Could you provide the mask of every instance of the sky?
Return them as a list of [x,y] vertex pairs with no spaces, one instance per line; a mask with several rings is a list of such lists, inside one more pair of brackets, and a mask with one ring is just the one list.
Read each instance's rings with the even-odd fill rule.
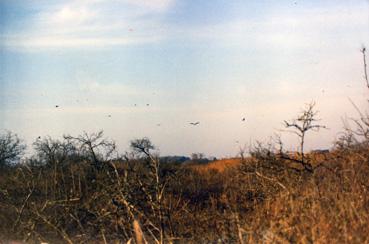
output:
[[[104,130],[105,136],[116,141],[121,152],[128,150],[130,139],[149,137],[163,155],[189,155],[195,152],[201,152],[208,156],[225,157],[236,156],[240,148],[257,140],[266,141],[276,133],[280,133],[287,149],[297,150],[297,142],[293,135],[283,132],[283,121],[296,117],[306,103],[315,101],[321,123],[329,128],[307,136],[307,149],[329,148],[343,129],[343,120],[358,116],[349,99],[365,111],[369,94],[363,78],[362,46],[369,47],[369,0],[310,0],[278,1],[214,0],[210,1],[174,0],[0,0],[0,133],[9,130],[18,134],[30,147],[38,136],[51,136],[59,139],[64,134],[78,135],[84,131],[93,132]],[[194,126],[189,123],[199,121],[200,125]]]

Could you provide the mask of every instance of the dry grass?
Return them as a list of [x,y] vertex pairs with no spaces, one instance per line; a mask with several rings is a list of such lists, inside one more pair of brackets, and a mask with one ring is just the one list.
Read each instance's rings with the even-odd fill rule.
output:
[[[223,204],[228,211],[226,215],[218,216],[218,222],[221,218],[230,225],[233,235],[223,234],[222,240],[240,242],[236,235],[237,231],[244,241],[248,243],[260,242],[267,243],[369,243],[367,227],[369,223],[369,183],[368,179],[369,167],[367,148],[361,151],[336,151],[323,154],[307,154],[309,159],[316,168],[313,173],[295,172],[296,168],[289,162],[281,162],[287,167],[271,166],[269,162],[263,162],[249,158],[243,165],[248,169],[242,167],[240,159],[220,160],[206,165],[192,166],[192,170],[201,174],[207,183],[211,186],[216,178],[228,180],[222,182],[224,188],[216,201],[215,205]],[[249,195],[249,199],[241,199],[239,194]],[[208,227],[205,220],[202,224]]]
[[[209,171],[215,171],[219,173],[223,173],[226,171],[238,168],[242,163],[242,158],[230,158],[228,159],[223,159],[217,160],[207,163],[191,164],[187,167],[200,173],[205,173]],[[308,153],[305,155],[308,160],[310,160],[313,166],[316,167],[331,159],[335,157],[334,153]],[[285,164],[290,167],[295,168],[300,168],[296,163],[286,160],[285,159]],[[243,160],[245,162],[251,162],[253,157],[248,157]],[[292,154],[291,158],[299,158],[297,153],[293,155]]]
[[205,173],[205,172],[213,170],[218,172],[221,173],[225,171],[234,168],[232,169],[239,167],[241,163],[241,159],[239,158],[233,158],[229,159],[224,159],[218,160],[204,164],[193,164],[188,167],[198,172]]

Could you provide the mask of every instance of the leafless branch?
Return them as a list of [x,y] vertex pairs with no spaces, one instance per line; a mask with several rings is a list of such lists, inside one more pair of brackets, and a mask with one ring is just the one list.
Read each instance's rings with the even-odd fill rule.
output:
[[367,69],[366,54],[366,48],[364,47],[362,47],[361,51],[363,55],[363,59],[364,71],[364,78],[366,82],[367,87],[369,90],[369,85],[368,74]]

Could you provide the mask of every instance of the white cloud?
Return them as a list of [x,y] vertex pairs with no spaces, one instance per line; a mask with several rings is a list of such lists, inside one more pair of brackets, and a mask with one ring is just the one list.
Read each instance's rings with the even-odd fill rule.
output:
[[[357,38],[359,43],[368,38],[369,21],[368,4],[358,4],[349,8],[340,6],[312,8],[308,9],[282,10],[251,20],[246,17],[242,17],[231,20],[225,20],[215,25],[178,26],[167,22],[163,18],[175,4],[174,0],[76,0],[51,5],[37,14],[32,21],[32,27],[23,32],[17,32],[3,33],[2,38],[3,46],[13,48],[29,49],[52,48],[100,48],[121,45],[128,45],[154,42],[169,38],[189,39],[228,46],[234,46],[245,47],[253,49],[258,48],[307,48],[331,45],[338,42],[349,43],[353,38]],[[358,37],[360,30],[362,35]]]
[[161,17],[168,10],[172,4],[174,0],[123,0],[117,1],[109,0],[105,1],[99,0],[90,1],[80,0],[51,5],[36,14],[31,21],[31,27],[24,31],[20,32],[11,31],[2,34],[2,44],[4,47],[27,50],[41,49],[70,48],[103,48],[120,45],[128,45],[155,42],[163,37]]
[[50,23],[53,24],[60,24],[62,25],[66,23],[74,24],[83,23],[97,16],[96,15],[93,11],[92,11],[85,7],[75,8],[73,8],[73,7],[68,5],[63,7],[51,16],[47,16],[46,19],[49,19]]

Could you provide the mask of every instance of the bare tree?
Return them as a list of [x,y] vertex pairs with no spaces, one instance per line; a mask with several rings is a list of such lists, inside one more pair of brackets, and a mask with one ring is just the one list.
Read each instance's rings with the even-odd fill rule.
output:
[[151,157],[151,153],[150,151],[155,149],[154,145],[151,143],[150,139],[146,138],[132,140],[130,146],[133,151],[139,154],[143,154],[148,157]]
[[77,144],[81,153],[86,156],[91,160],[93,165],[95,169],[101,169],[104,160],[109,160],[112,156],[116,149],[116,145],[115,142],[104,138],[104,134],[102,130],[100,132],[88,134],[89,133],[85,132],[81,135],[75,137],[68,135],[64,135],[64,139],[68,140],[73,141]]
[[369,90],[369,83],[367,70],[366,55],[366,48],[364,47],[362,47],[361,51],[363,55],[363,59],[364,71],[364,78],[366,82],[366,84]]
[[36,152],[38,164],[44,166],[49,167],[53,172],[53,190],[54,198],[56,198],[56,193],[61,189],[58,186],[58,181],[60,184],[60,180],[58,179],[58,175],[61,175],[61,178],[64,179],[64,173],[62,169],[67,163],[69,161],[71,161],[72,157],[77,154],[77,150],[74,144],[69,140],[59,141],[61,140],[52,139],[51,137],[47,137],[43,139],[37,139],[33,144]]
[[200,153],[201,152],[197,153],[192,153],[191,156],[191,160],[194,162],[199,163],[203,163],[208,162],[207,158],[206,158],[204,153]]
[[40,162],[49,165],[53,165],[63,163],[69,156],[77,155],[77,149],[75,145],[72,141],[68,140],[61,141],[53,139],[48,137],[41,139],[37,139],[33,144]]
[[26,147],[18,137],[17,135],[9,131],[4,134],[0,134],[0,167],[7,166],[8,166],[20,159],[20,158],[23,154],[26,148]]
[[284,124],[288,131],[298,136],[300,143],[299,153],[300,155],[299,164],[300,162],[306,171],[312,172],[313,168],[311,164],[306,160],[304,150],[306,136],[307,132],[312,131],[318,131],[322,128],[327,128],[323,125],[315,124],[320,120],[316,118],[319,111],[315,111],[315,102],[312,102],[308,104],[307,103],[306,107],[297,118],[290,121],[284,121]]
[[[351,129],[347,122],[345,125],[345,131],[346,129],[345,137],[348,137],[355,140],[357,144],[358,142],[364,143],[362,142],[367,143],[369,142],[369,116],[368,112],[362,111],[350,98],[350,101],[354,108],[357,112],[359,116],[359,118],[352,118],[351,121],[355,124],[356,128],[355,129]],[[361,50],[363,56],[364,76],[365,83],[368,89],[369,89],[369,81],[367,69],[366,54],[366,49],[364,46]]]
[[238,155],[239,155],[241,159],[241,163],[245,162],[246,147],[246,145],[242,146],[239,147],[239,151]]
[[[154,198],[152,198],[149,192],[145,191],[149,200],[149,203],[154,211],[153,211],[157,218],[158,218],[160,227],[158,228],[160,237],[158,242],[163,244],[165,236],[165,224],[164,215],[163,198],[166,185],[166,182],[163,182],[160,172],[161,170],[160,165],[160,161],[159,157],[154,155],[150,151],[156,148],[155,147],[148,138],[141,138],[143,139],[138,139],[131,141],[131,147],[133,151],[146,157],[149,161],[150,174],[152,178],[154,186]],[[142,183],[139,184],[143,185]]]

